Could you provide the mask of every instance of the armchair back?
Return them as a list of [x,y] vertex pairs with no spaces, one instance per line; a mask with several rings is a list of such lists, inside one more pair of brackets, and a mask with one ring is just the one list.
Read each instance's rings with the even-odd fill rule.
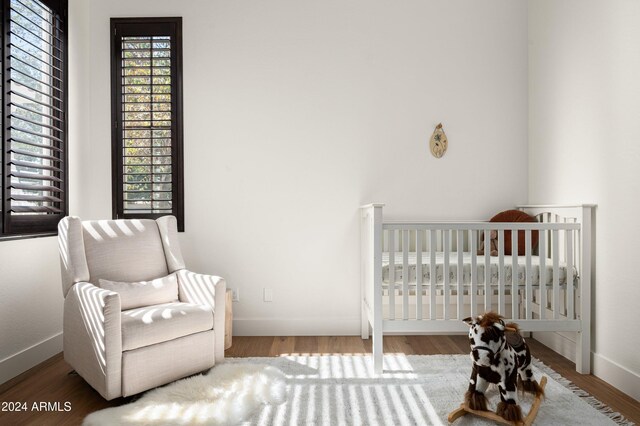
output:
[[166,216],[157,220],[143,219],[82,221],[76,217],[66,217],[59,223],[59,245],[61,257],[62,283],[64,296],[76,282],[89,282],[97,286],[100,279],[125,282],[146,281],[165,276],[176,270],[184,268],[184,264],[177,240],[177,230],[175,218],[171,216]]

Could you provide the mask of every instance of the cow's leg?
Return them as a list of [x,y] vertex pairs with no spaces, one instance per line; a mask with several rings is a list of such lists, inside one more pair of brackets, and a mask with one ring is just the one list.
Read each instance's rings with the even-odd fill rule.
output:
[[479,376],[475,365],[474,364],[469,384],[468,390],[465,395],[465,404],[474,410],[481,410],[486,411],[487,407],[486,398],[484,394],[488,385],[488,383],[483,378]]
[[511,371],[506,370],[504,376],[498,386],[501,400],[497,408],[496,413],[507,421],[516,422],[522,421],[522,412],[520,407],[517,403],[517,370],[514,366]]

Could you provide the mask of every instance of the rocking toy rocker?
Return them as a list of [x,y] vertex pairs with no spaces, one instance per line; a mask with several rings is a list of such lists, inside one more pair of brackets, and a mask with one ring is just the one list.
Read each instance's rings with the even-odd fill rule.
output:
[[[533,377],[530,351],[519,331],[518,326],[513,323],[505,324],[501,316],[491,311],[474,319],[468,317],[464,321],[470,326],[469,337],[473,367],[468,390],[465,395],[465,401],[460,407],[449,414],[448,419],[450,423],[469,413],[506,425],[521,425],[530,426],[536,417],[547,380],[543,377],[539,385]],[[495,413],[488,411],[485,393],[489,383],[497,384],[501,400]],[[523,418],[522,411],[516,399],[518,387],[522,391],[536,395],[527,417]]]

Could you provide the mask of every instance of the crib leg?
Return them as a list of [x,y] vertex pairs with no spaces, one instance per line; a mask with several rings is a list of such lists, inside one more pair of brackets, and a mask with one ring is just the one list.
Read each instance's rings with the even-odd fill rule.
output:
[[583,374],[591,374],[591,361],[590,356],[591,356],[589,331],[587,327],[587,331],[580,331],[577,333],[576,346],[576,372]]
[[364,300],[362,300],[361,305],[361,338],[367,340],[365,339],[369,339],[369,327],[368,310],[367,305]]
[[381,327],[374,327],[372,331],[372,344],[373,350],[374,372],[376,374],[382,374],[383,370],[383,336],[382,332]]

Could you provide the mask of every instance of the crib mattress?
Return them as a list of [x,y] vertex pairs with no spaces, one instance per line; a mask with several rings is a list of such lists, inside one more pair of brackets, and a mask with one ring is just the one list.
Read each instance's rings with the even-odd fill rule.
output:
[[[435,259],[436,272],[435,285],[444,284],[444,252],[436,252]],[[449,254],[449,284],[457,284],[458,266],[458,255],[455,251]],[[423,285],[431,285],[430,252],[422,252],[422,265]],[[538,256],[531,256],[531,280],[532,286],[540,286],[540,260]],[[415,252],[409,252],[408,257],[408,283],[416,285],[416,260],[417,256]],[[471,285],[471,254],[466,251],[463,255],[463,284]],[[396,284],[402,284],[403,278],[402,252],[396,252],[394,261],[395,269],[394,280]],[[490,260],[490,285],[498,285],[499,281],[499,258],[492,256]],[[522,256],[518,256],[517,263],[518,285],[526,285],[526,269],[525,265],[526,259]],[[504,256],[504,282],[508,285],[512,283],[512,256]],[[485,280],[485,256],[477,256],[477,283],[483,285]],[[382,273],[383,283],[389,285],[389,252],[383,252],[382,261],[383,269]],[[554,272],[551,260],[547,260],[545,267],[546,272],[545,279],[547,286],[553,286]],[[567,264],[561,263],[558,268],[559,284],[565,286],[567,281]],[[577,276],[577,270],[573,268],[572,274],[575,280]]]

